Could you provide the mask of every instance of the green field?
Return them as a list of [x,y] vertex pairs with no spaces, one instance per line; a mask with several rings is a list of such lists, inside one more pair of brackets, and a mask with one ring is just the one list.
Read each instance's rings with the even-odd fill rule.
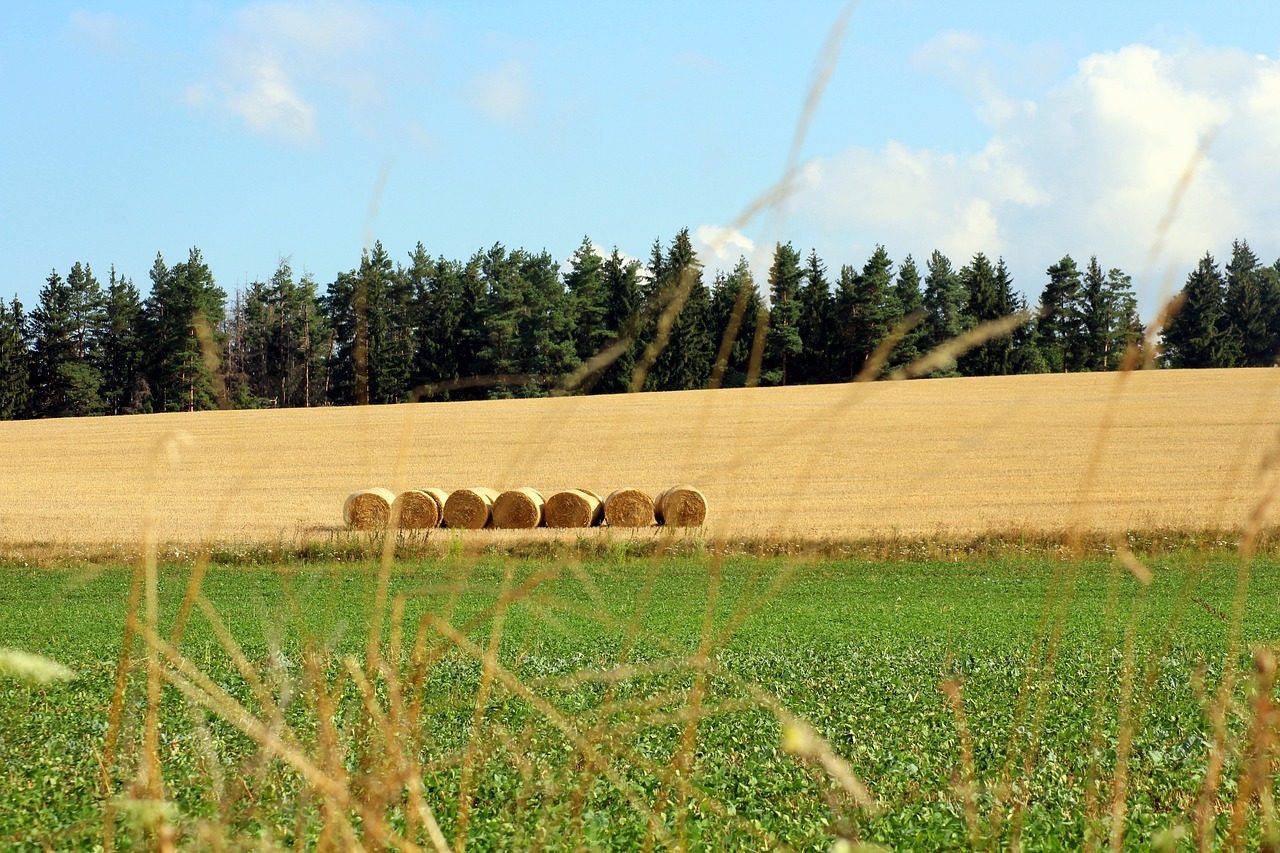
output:
[[[696,557],[569,562],[447,558],[393,564],[387,608],[380,654],[388,661],[365,697],[359,687],[377,590],[377,563],[209,567],[202,592],[235,638],[301,750],[345,780],[355,802],[376,803],[390,830],[431,845],[385,763],[389,739],[422,771],[423,796],[454,846],[462,819],[469,849],[679,846],[828,849],[838,836],[898,849],[1007,845],[1021,836],[1030,847],[1072,849],[1106,836],[1116,790],[1124,794],[1127,846],[1176,840],[1190,850],[1213,737],[1209,706],[1221,679],[1239,573],[1235,556],[1190,553],[1149,559],[1155,580],[1145,588],[1117,563],[1051,558],[971,558],[956,562],[828,562]],[[0,645],[45,654],[77,671],[73,681],[40,686],[0,679],[0,848],[72,848],[101,844],[104,828],[102,761],[133,568],[28,568],[0,567]],[[156,745],[146,748],[146,649],[135,643],[111,777],[116,845],[152,844],[166,823],[182,845],[216,848],[343,846],[342,825],[359,841],[377,837],[358,807],[322,802],[295,771],[224,720],[164,685]],[[1280,641],[1280,564],[1260,559],[1252,565],[1221,789],[1213,800],[1212,847],[1227,838],[1248,725],[1253,646]],[[271,718],[197,606],[180,641],[181,654],[258,716]],[[499,612],[498,675],[489,679],[478,656],[430,631],[417,722],[385,737],[413,693],[412,647],[425,613],[460,627],[482,651],[493,636]],[[159,568],[159,634],[169,637],[191,574],[190,564]],[[842,764],[782,725],[769,697],[816,729]],[[147,809],[140,777],[149,754],[160,762],[167,805]],[[1248,811],[1244,842],[1256,849],[1269,822],[1267,803]],[[845,766],[865,784],[875,803],[861,807],[831,766]],[[1114,784],[1123,731],[1133,732],[1122,782]],[[963,725],[943,690],[946,682],[960,685]]]

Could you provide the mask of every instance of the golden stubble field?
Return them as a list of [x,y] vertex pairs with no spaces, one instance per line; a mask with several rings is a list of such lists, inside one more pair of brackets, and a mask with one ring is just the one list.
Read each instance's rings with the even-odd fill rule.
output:
[[[0,541],[8,543],[138,543],[150,514],[158,541],[178,543],[291,543],[333,535],[346,494],[361,487],[533,486],[545,492],[581,485],[602,492],[628,484],[656,492],[679,481],[698,485],[709,499],[708,533],[725,536],[832,539],[885,535],[942,536],[1018,531],[1230,528],[1242,525],[1269,486],[1280,423],[1280,369],[967,378],[845,385],[352,408],[172,414],[0,424]],[[467,537],[502,536],[481,530]]]

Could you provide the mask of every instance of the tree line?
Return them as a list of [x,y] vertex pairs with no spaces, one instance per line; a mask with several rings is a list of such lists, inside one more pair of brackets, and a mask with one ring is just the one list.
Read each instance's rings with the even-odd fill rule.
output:
[[[432,255],[419,243],[404,263],[395,263],[379,242],[322,291],[311,275],[296,276],[286,259],[268,281],[255,281],[227,298],[197,248],[171,267],[157,254],[145,299],[132,281],[111,268],[105,288],[86,263],[75,262],[65,277],[52,270],[30,312],[16,298],[0,304],[0,419],[242,408],[390,403],[421,399],[465,399],[849,381],[867,369],[891,371],[986,322],[1024,311],[1028,321],[931,369],[931,377],[1115,370],[1127,353],[1142,350],[1145,336],[1129,274],[1091,259],[1082,267],[1069,255],[1050,266],[1036,306],[1016,291],[1005,263],[978,252],[960,269],[937,250],[921,266],[909,255],[896,265],[882,245],[858,268],[846,264],[833,273],[814,250],[804,257],[789,243],[776,245],[765,286],[759,287],[745,258],[707,282],[686,228],[665,244],[655,240],[647,265],[614,251],[602,257],[587,238],[563,266],[548,254],[494,245],[463,261]],[[1241,239],[1223,269],[1208,252],[1189,275],[1160,331],[1158,351],[1148,354],[1165,367],[1272,366],[1280,349],[1280,261],[1266,266]],[[888,341],[894,345],[882,361],[874,355]]]

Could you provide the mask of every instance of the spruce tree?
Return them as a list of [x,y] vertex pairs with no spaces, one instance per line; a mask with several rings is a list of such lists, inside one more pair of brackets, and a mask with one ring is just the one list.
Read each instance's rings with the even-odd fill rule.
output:
[[[923,296],[923,307],[926,313],[922,323],[920,347],[926,354],[963,333],[971,324],[964,314],[965,294],[958,275],[949,259],[939,251],[934,250],[926,264],[925,286]],[[933,372],[933,376],[955,375],[955,363]]]
[[903,321],[920,311],[921,315],[913,326],[905,332],[902,339],[891,355],[889,367],[905,366],[925,353],[924,347],[927,337],[927,328],[923,314],[924,303],[919,272],[912,256],[908,254],[900,266],[894,289],[894,297],[898,312]]
[[[1009,313],[1009,300],[1005,283],[984,253],[979,252],[960,273],[960,278],[967,295],[965,314],[976,324],[998,319]],[[965,376],[979,376],[1002,375],[1009,371],[1011,347],[1008,337],[989,341],[963,354],[958,360],[958,371]]]
[[575,369],[579,363],[573,338],[574,316],[559,271],[559,265],[546,250],[536,254],[521,251],[519,255],[518,275],[522,284],[523,306],[518,319],[521,359],[517,371],[525,376],[536,377],[539,381],[515,387],[517,396],[545,396],[548,388]]
[[16,294],[8,305],[0,298],[0,420],[10,420],[28,417],[30,413],[31,391],[27,324],[22,305]]
[[797,328],[803,347],[795,360],[795,367],[792,371],[791,384],[821,383],[835,381],[838,377],[839,366],[831,357],[834,336],[833,311],[834,307],[830,284],[826,277],[826,267],[815,251],[811,250],[803,270],[803,283],[797,295],[799,305]]
[[878,244],[858,275],[852,280],[852,293],[846,292],[843,311],[848,323],[847,339],[850,357],[850,378],[856,377],[863,369],[867,361],[896,325],[901,316],[893,288],[892,275],[892,262],[883,246]]
[[152,286],[151,293],[144,304],[142,328],[148,368],[148,381],[156,411],[190,411],[216,408],[219,404],[213,385],[213,376],[206,362],[201,328],[210,332],[207,341],[214,347],[211,355],[220,356],[224,340],[222,329],[227,295],[216,284],[209,268],[198,249],[192,248],[186,261],[168,269],[159,253],[151,271]]
[[602,270],[606,310],[603,323],[610,335],[608,345],[625,341],[626,345],[616,359],[602,370],[593,384],[589,378],[585,388],[605,393],[620,393],[629,390],[632,373],[641,349],[641,312],[642,300],[641,268],[638,261],[627,261],[615,246],[610,255],[603,263]]
[[144,349],[141,335],[142,317],[142,302],[140,294],[132,280],[119,276],[113,266],[110,272],[104,307],[104,320],[100,344],[99,367],[102,378],[102,395],[105,413],[114,415],[139,413],[150,411],[150,392],[145,379]]
[[[1013,374],[1037,374],[1047,372],[1047,365],[1042,353],[1037,323],[1031,322],[1020,325],[1010,334],[1011,350],[1009,372]],[[1014,311],[1025,312],[1030,309],[1024,296],[1018,295],[1014,305]]]
[[667,281],[661,286],[673,295],[666,303],[673,310],[678,309],[671,324],[667,343],[658,354],[650,372],[654,387],[660,390],[687,390],[704,388],[709,381],[715,356],[715,348],[708,322],[710,304],[708,291],[702,279],[702,265],[693,249],[688,229],[683,227],[672,241],[663,264],[663,274]]
[[[712,340],[716,343],[718,356],[724,359],[717,367],[722,376],[720,387],[744,387],[747,381],[756,326],[764,306],[746,258],[741,256],[730,275],[717,274],[711,293],[708,325],[712,332]],[[738,319],[734,336],[727,340],[735,313]]]
[[570,259],[564,282],[566,293],[566,314],[573,320],[571,330],[574,352],[578,361],[586,361],[596,355],[609,344],[613,336],[606,319],[609,313],[608,294],[605,282],[604,261],[596,251],[589,238],[584,236],[582,243]]
[[1223,313],[1224,285],[1218,266],[1211,254],[1207,252],[1189,276],[1181,292],[1183,298],[1182,307],[1161,332],[1161,338],[1165,363],[1174,368],[1201,368],[1222,366],[1222,338],[1220,324]]
[[770,303],[768,336],[763,356],[762,383],[785,386],[789,382],[788,361],[803,351],[803,345],[799,325],[801,306],[798,295],[803,276],[799,255],[790,243],[785,244],[777,243],[769,276]]
[[1277,348],[1270,331],[1270,313],[1276,309],[1266,302],[1260,262],[1246,241],[1237,240],[1233,242],[1231,259],[1226,268],[1226,282],[1223,311],[1220,323],[1222,340],[1222,366],[1262,367],[1275,365]]
[[1074,260],[1067,255],[1046,270],[1049,278],[1040,296],[1039,316],[1037,323],[1040,346],[1049,372],[1061,372],[1077,369],[1082,340],[1081,307],[1081,275]]
[[1117,309],[1096,256],[1092,256],[1086,269],[1080,293],[1080,343],[1074,358],[1074,369],[1081,371],[1095,371],[1106,370],[1113,339],[1113,330],[1118,324]]
[[[497,376],[519,375],[524,357],[520,332],[520,316],[526,300],[525,283],[519,275],[523,249],[509,253],[501,243],[496,243],[482,256],[481,269],[485,285],[484,316],[483,321],[484,343],[480,351],[481,358],[488,367],[487,373]],[[491,398],[505,398],[514,395],[508,384],[496,384],[487,389],[487,396]]]
[[65,282],[56,272],[52,272],[40,294],[40,302],[31,315],[33,345],[31,378],[36,414],[45,417],[60,417],[99,414],[103,411],[99,350],[103,317],[101,288],[88,267],[76,262]]
[[1107,302],[1111,307],[1113,322],[1108,336],[1104,361],[1101,370],[1118,370],[1130,349],[1136,350],[1143,345],[1146,330],[1138,312],[1136,295],[1132,286],[1131,277],[1118,268],[1113,268],[1108,272],[1106,282]]
[[357,279],[358,286],[364,289],[367,318],[368,340],[368,394],[370,403],[381,404],[402,402],[408,399],[413,361],[414,342],[409,315],[409,287],[380,242],[376,241],[372,250],[363,253]]

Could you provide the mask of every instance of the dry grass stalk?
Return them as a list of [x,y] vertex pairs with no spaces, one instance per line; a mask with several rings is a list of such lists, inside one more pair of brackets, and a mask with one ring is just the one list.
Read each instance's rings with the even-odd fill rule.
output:
[[397,496],[386,488],[371,488],[357,491],[348,496],[344,504],[343,519],[347,527],[357,530],[383,530],[391,520],[392,506]]
[[655,522],[653,499],[644,491],[634,488],[622,488],[611,493],[604,502],[604,520],[611,527],[626,527],[635,528],[652,526]]
[[558,528],[583,528],[597,525],[603,520],[603,502],[597,494],[584,489],[570,489],[552,494],[547,500],[545,506],[545,519],[547,527]]
[[493,505],[498,496],[497,490],[484,487],[458,489],[451,493],[445,502],[443,517],[445,526],[458,529],[480,529],[491,526]]
[[530,529],[542,526],[545,515],[545,500],[540,492],[530,487],[522,487],[502,492],[494,501],[492,512],[492,523],[495,528],[504,529]]
[[705,496],[696,488],[690,485],[676,485],[659,494],[654,503],[654,511],[657,522],[666,526],[689,527],[698,527],[704,524],[707,513],[707,502]]
[[443,516],[443,508],[449,494],[440,488],[410,489],[397,496],[392,506],[392,516],[397,519],[397,528],[405,530],[431,529],[440,526]]

